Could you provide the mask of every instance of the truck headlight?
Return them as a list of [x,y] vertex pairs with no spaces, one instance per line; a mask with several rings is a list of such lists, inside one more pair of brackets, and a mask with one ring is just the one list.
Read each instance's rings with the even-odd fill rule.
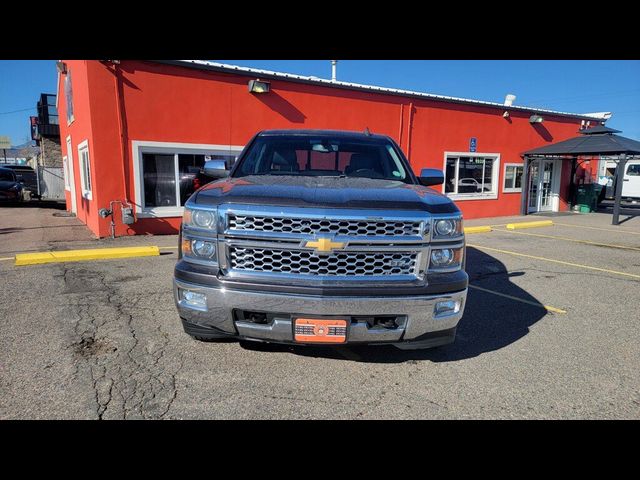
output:
[[217,261],[216,250],[216,244],[214,240],[195,239],[183,236],[182,240],[181,249],[183,257],[213,261]]
[[196,209],[185,207],[183,217],[183,225],[185,226],[216,231],[216,210]]
[[463,231],[462,226],[462,218],[457,217],[455,218],[443,218],[434,220],[433,237],[435,239],[440,239],[451,238],[461,236]]
[[464,247],[457,248],[439,248],[431,250],[429,270],[447,270],[445,271],[455,270],[461,268],[463,257]]
[[192,250],[195,255],[199,257],[208,258],[213,258],[216,253],[216,248],[215,243],[209,241],[201,240],[192,240]]

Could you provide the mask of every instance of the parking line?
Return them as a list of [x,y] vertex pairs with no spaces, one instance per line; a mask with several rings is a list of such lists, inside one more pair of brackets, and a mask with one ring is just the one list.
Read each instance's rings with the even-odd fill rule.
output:
[[516,231],[504,229],[498,229],[501,231],[516,234],[533,236],[546,238],[557,239],[573,242],[601,246],[616,248],[633,250],[640,251],[640,247],[633,247],[621,245],[596,242],[585,240],[573,239],[573,238],[557,236]]
[[2,257],[1,259],[0,257],[0,261],[5,261],[12,260],[15,258],[13,257]]
[[594,227],[577,225],[567,224],[555,222],[555,225],[558,225],[568,227],[582,228],[589,229],[605,231],[619,233],[625,233],[629,234],[640,235],[640,232],[633,232],[620,229],[611,229],[598,227]]
[[566,314],[566,311],[558,308],[527,300],[499,292],[491,290],[481,287],[474,285],[469,284],[468,287],[470,288],[479,290],[488,293],[503,297],[523,303],[543,308],[553,313]]
[[477,245],[466,244],[471,247],[512,255],[554,263],[566,265],[574,267],[598,271],[640,279],[640,275],[629,273],[606,269],[585,265],[572,263],[559,260],[536,256],[505,250]]

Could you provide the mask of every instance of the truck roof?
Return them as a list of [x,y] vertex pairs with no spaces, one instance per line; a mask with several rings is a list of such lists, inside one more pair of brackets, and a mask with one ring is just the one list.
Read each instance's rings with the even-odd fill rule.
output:
[[258,136],[301,136],[316,137],[323,136],[347,139],[356,139],[360,140],[367,139],[371,139],[384,140],[390,138],[386,135],[377,134],[371,133],[367,134],[367,133],[359,131],[334,130],[326,129],[275,129],[271,130],[264,130],[258,133]]

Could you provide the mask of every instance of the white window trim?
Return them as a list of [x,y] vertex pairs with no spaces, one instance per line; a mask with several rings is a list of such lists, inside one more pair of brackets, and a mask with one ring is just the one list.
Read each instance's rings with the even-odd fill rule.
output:
[[519,187],[509,188],[505,187],[505,183],[507,178],[506,175],[507,168],[511,166],[514,167],[521,167],[524,171],[524,164],[522,163],[505,163],[504,166],[503,176],[502,183],[502,189],[503,193],[518,193],[522,192],[522,186],[518,188]]
[[64,186],[66,191],[71,191],[70,184],[69,171],[68,160],[68,156],[64,154],[63,159],[63,166]]
[[[176,164],[175,168],[176,178],[178,174],[177,160],[177,154],[183,153],[188,154],[208,155],[219,153],[234,153],[238,154],[243,150],[244,146],[232,145],[204,144],[165,142],[132,140],[132,157],[134,160],[134,183],[136,216],[140,218],[152,218],[181,217],[185,208],[181,206],[173,207],[145,207],[144,202],[144,186],[142,172],[142,153],[165,153],[174,154]],[[177,178],[176,185],[176,196],[179,197],[179,182]]]
[[[500,166],[500,153],[458,152],[444,151],[443,170],[445,177],[445,182],[442,186],[442,193],[453,200],[457,201],[470,200],[493,200],[497,199],[499,190],[498,185]],[[494,164],[492,174],[492,185],[495,185],[494,192],[485,194],[471,193],[460,193],[456,194],[452,193],[445,193],[446,177],[446,166],[448,157],[462,157],[460,156],[471,157],[490,157],[494,159]],[[455,182],[457,185],[458,179],[458,171],[456,168],[456,177]]]
[[[79,166],[82,197],[88,200],[92,200],[92,194],[93,180],[91,177],[92,170],[89,149],[88,144],[88,140],[85,140],[77,145]],[[91,188],[87,190],[85,183],[85,170],[84,163],[82,159],[82,150],[86,150],[87,154],[87,158],[89,165],[89,170],[88,174],[90,180]]]

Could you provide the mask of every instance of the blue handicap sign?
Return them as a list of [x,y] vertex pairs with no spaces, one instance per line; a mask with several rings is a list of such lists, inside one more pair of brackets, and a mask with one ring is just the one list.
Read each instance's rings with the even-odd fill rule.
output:
[[469,151],[472,152],[476,152],[477,144],[477,138],[473,137],[470,138],[469,147]]

